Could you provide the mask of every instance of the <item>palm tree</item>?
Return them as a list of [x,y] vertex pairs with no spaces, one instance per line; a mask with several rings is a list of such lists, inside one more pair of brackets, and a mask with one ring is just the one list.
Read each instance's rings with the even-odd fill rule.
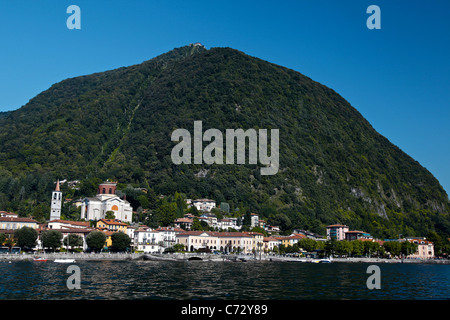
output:
[[16,241],[12,235],[9,235],[4,242],[4,245],[9,248],[9,252],[11,252],[12,248],[16,245]]

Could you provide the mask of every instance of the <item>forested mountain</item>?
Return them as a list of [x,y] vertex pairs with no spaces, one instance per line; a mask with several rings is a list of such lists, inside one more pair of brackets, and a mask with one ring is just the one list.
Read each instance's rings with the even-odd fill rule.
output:
[[[37,206],[40,201],[48,201],[46,192],[57,177],[71,179],[110,178],[124,183],[151,188],[155,194],[172,195],[178,191],[190,198],[204,197],[230,203],[232,209],[250,210],[287,227],[324,231],[324,225],[339,222],[381,237],[404,235],[419,236],[435,231],[443,235],[450,235],[449,203],[448,196],[435,177],[417,162],[374,130],[368,121],[342,97],[331,89],[293,70],[264,61],[230,48],[210,48],[190,45],[176,49],[138,65],[64,80],[38,95],[23,107],[0,118],[0,209],[17,209],[22,199],[34,199]],[[171,159],[171,151],[176,143],[170,140],[174,129],[184,128],[192,133],[195,120],[202,120],[203,129],[216,128],[223,132],[227,129],[280,129],[280,167],[277,175],[260,175],[260,165],[174,165]]]

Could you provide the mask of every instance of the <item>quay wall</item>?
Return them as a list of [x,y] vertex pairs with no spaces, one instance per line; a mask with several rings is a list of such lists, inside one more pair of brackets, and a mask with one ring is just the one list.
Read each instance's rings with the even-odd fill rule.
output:
[[[237,255],[233,254],[227,255],[220,255],[200,253],[151,254],[137,253],[54,253],[22,254],[0,254],[0,261],[9,261],[16,260],[31,261],[36,257],[46,258],[50,261],[57,259],[91,260],[98,261],[104,260],[121,261],[143,260],[148,261],[186,261],[193,258],[198,260],[209,261],[256,262],[287,262],[308,263],[316,260],[311,258],[287,257],[272,255],[263,255],[259,256],[249,255]],[[450,264],[450,260],[442,260],[430,259],[426,260],[416,259],[396,259],[374,258],[333,258],[332,263],[407,263],[436,264]]]
[[9,260],[21,260],[25,261],[29,260],[32,261],[35,257],[39,257],[44,258],[49,260],[60,259],[90,260],[138,260],[143,258],[143,253],[40,253],[38,254],[0,254],[0,261]]

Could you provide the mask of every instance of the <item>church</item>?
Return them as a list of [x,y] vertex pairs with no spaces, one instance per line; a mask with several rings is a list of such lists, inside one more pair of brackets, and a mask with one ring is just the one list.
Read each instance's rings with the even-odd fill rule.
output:
[[98,220],[106,218],[106,212],[111,211],[114,213],[115,219],[125,222],[132,222],[132,208],[129,202],[119,197],[115,194],[117,182],[106,182],[99,185],[98,191],[96,197],[87,197],[83,199],[81,209],[81,219],[90,220]]

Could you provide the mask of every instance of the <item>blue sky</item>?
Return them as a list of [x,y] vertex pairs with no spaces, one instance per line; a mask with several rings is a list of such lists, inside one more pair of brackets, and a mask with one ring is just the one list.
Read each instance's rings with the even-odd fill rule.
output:
[[[450,190],[450,131],[449,127],[450,113],[450,0],[419,1],[344,0],[290,1],[168,1],[133,0],[125,1],[64,0],[26,1],[0,0],[0,111],[14,110],[19,108],[40,92],[63,79],[140,63],[172,49],[199,41],[207,47],[231,47],[268,61],[291,68],[335,90],[354,106],[372,125],[375,129],[423,165],[437,178],[449,194]],[[381,8],[381,30],[370,30],[366,27],[367,7],[373,4]],[[66,10],[69,5],[78,5],[81,10],[81,30],[69,30],[66,26],[67,15]]]

